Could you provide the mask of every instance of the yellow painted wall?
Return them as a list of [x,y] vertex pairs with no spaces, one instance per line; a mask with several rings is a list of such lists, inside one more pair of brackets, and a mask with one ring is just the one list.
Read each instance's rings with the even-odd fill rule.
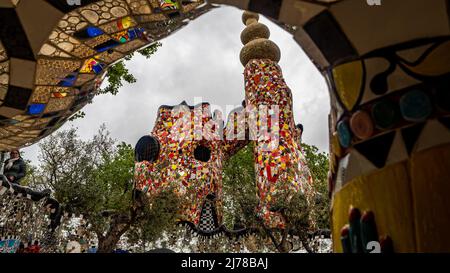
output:
[[450,252],[450,144],[442,146],[419,153],[413,155],[410,161],[411,176],[412,182],[412,194],[414,202],[414,212],[416,221],[417,245],[417,252]]
[[386,167],[369,175],[358,177],[349,182],[338,192],[334,195],[332,207],[332,224],[333,246],[334,252],[343,252],[340,240],[340,231],[343,226],[348,223],[348,211],[351,206],[358,207],[361,211],[370,210],[374,212],[379,235],[388,235],[392,238],[395,252],[450,252],[450,144],[442,145],[413,155],[409,160]]
[[334,197],[332,215],[333,232],[334,252],[342,252],[342,247],[340,241],[340,231],[343,226],[348,223],[348,211],[351,206],[358,208],[363,212],[370,209],[374,212],[378,230],[379,236],[388,235],[394,240],[394,247],[395,251],[404,252],[415,252],[415,243],[413,215],[408,175],[405,163],[398,163],[371,174],[372,175],[358,177],[346,184]]

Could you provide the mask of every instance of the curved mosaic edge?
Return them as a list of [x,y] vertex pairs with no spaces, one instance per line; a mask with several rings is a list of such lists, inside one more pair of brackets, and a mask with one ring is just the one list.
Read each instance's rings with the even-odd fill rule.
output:
[[[0,46],[0,150],[10,150],[30,145],[50,134],[62,125],[75,113],[92,100],[106,74],[108,67],[132,53],[165,37],[188,24],[188,22],[216,7],[201,0],[182,1],[136,0],[120,0],[84,1],[78,6],[69,6],[58,1],[40,1],[19,2],[18,6],[3,8],[0,13],[0,21],[7,31],[0,31],[0,38],[5,44],[6,51]],[[32,9],[48,16],[45,20],[37,16],[25,21],[16,9]],[[40,32],[29,32],[37,24],[41,24]],[[36,44],[38,39],[34,36],[42,36],[47,33],[48,37],[39,37],[39,40],[45,40],[43,44]],[[16,39],[10,39],[10,33],[15,33]],[[4,55],[7,50],[15,54]],[[17,71],[9,76],[8,71]],[[7,57],[6,66],[2,60]],[[6,80],[6,85],[1,83]]]

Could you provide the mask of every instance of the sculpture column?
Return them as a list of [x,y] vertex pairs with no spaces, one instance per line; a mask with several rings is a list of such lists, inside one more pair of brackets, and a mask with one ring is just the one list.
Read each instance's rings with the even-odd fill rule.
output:
[[269,40],[270,32],[267,26],[258,22],[259,18],[257,14],[245,11],[242,18],[246,27],[241,34],[241,40],[244,45],[240,54],[241,63],[245,66],[244,76],[245,80],[245,100],[247,107],[248,123],[251,140],[255,140],[254,152],[255,156],[256,183],[260,202],[256,212],[264,220],[264,224],[270,228],[284,228],[285,224],[281,215],[277,210],[280,201],[284,202],[289,200],[295,193],[302,191],[309,203],[313,194],[312,181],[302,153],[297,141],[297,132],[293,118],[292,95],[289,88],[284,81],[281,69],[278,64],[280,57],[280,50],[276,44]]

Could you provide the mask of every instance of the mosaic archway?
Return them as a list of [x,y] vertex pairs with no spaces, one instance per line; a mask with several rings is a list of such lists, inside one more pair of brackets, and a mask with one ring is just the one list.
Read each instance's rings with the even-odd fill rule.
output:
[[131,53],[164,37],[187,24],[191,20],[199,16],[213,7],[200,1],[141,1],[129,0],[81,1],[78,7],[74,1],[71,6],[68,1],[30,1],[26,0],[18,1],[1,0],[0,5],[0,23],[4,26],[0,33],[0,150],[8,150],[29,145],[48,135],[63,124],[68,118],[84,106],[92,99],[106,72],[109,65]]
[[[210,3],[228,4],[263,14],[283,24],[305,51],[330,84],[331,109],[329,120],[330,136],[330,193],[332,197],[332,214],[334,251],[344,251],[340,238],[345,242],[348,231],[355,232],[355,220],[375,217],[379,235],[392,238],[395,251],[408,252],[447,251],[450,246],[450,237],[447,233],[450,216],[448,197],[450,174],[447,166],[450,159],[449,130],[450,48],[449,0],[381,1],[381,6],[369,5],[370,1],[350,0],[280,0],[276,1],[262,0],[215,0]],[[69,116],[86,104],[95,92],[108,64],[141,47],[170,33],[185,24],[185,19],[194,18],[210,8],[201,1],[131,0],[80,1],[82,6],[69,6],[67,1],[0,0],[0,41],[0,151],[28,145],[49,134],[65,122]],[[350,226],[341,230],[349,221],[348,209],[357,207],[363,215],[352,210]]]

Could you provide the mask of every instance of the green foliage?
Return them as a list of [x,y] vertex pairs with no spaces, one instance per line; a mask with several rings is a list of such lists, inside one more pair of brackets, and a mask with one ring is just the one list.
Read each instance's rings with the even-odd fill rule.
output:
[[137,52],[143,56],[147,59],[149,59],[158,49],[158,48],[163,45],[159,42],[157,42],[149,46],[137,51]]
[[285,218],[288,222],[287,225],[299,234],[304,231],[307,231],[309,226],[309,219],[311,212],[309,207],[305,196],[300,192],[295,194],[294,194],[292,198],[287,201],[285,207],[284,211],[282,212]]
[[96,188],[97,192],[100,191],[101,200],[96,200],[96,207],[99,209],[98,212],[102,210],[112,210],[117,212],[126,213],[130,209],[131,203],[131,189],[133,176],[134,158],[134,151],[131,145],[124,143],[120,143],[113,154],[106,153],[102,154],[102,163],[92,170],[92,175],[90,188]]
[[108,247],[114,247],[120,237],[130,229],[140,233],[150,240],[158,237],[166,229],[175,222],[177,216],[178,200],[174,193],[163,193],[151,200],[144,196],[137,200],[134,195],[133,185],[134,169],[134,150],[132,146],[123,142],[118,144],[110,136],[106,129],[103,125],[91,140],[83,140],[78,137],[75,128],[64,131],[59,131],[40,142],[39,166],[29,165],[30,171],[24,180],[26,184],[34,188],[48,188],[52,190],[52,194],[67,210],[83,215],[89,226],[88,230],[89,238],[95,238],[106,242],[106,252]]
[[312,145],[307,144],[303,143],[301,145],[312,176],[315,182],[317,182],[315,185],[320,193],[326,193],[327,195],[328,189],[327,179],[328,175],[328,155],[324,152],[320,152],[318,148]]
[[[106,87],[99,89],[96,95],[105,94],[109,94],[116,95],[121,87],[126,83],[132,84],[138,80],[130,73],[129,69],[126,67],[125,62],[122,60],[114,64],[109,67],[107,71],[107,83]],[[162,44],[158,42],[156,42],[140,50],[137,50],[138,53],[148,59],[155,53]],[[84,118],[85,114],[84,112],[80,110],[72,116],[69,120],[72,121],[80,118]],[[131,60],[134,55],[134,51],[124,57],[125,61]]]
[[[255,183],[255,178],[253,144],[249,144],[229,159],[224,164],[223,182],[224,190],[224,222],[228,227],[232,227],[238,219],[248,225],[254,224],[254,209],[258,201]],[[320,228],[327,228],[329,220],[327,211],[329,207],[327,182],[328,166],[328,158],[326,153],[322,152],[315,146],[302,143],[302,148],[309,168],[314,181],[314,185],[319,194],[317,208],[321,214],[320,224]],[[298,207],[301,204],[296,204],[295,200],[300,201],[301,195],[293,198],[291,203]]]
[[175,227],[175,222],[179,217],[178,213],[180,201],[172,189],[167,189],[151,199],[144,197],[142,200],[145,205],[143,206],[144,210],[141,214],[141,218],[130,229],[126,236],[128,245],[140,245],[140,252],[145,252],[147,244],[161,239],[164,235],[173,231]]
[[[300,192],[291,196],[281,196],[277,197],[278,203],[273,205],[273,209],[277,210],[282,213],[287,222],[287,227],[305,239],[310,230],[310,218],[313,217],[316,223],[318,229],[329,229],[329,206],[327,182],[328,166],[328,158],[326,153],[320,152],[318,148],[314,146],[302,143],[302,148],[314,182],[314,186],[318,194],[314,204],[308,204],[304,195]],[[257,194],[257,190],[255,184],[255,172],[254,165],[253,144],[249,144],[229,159],[224,164],[223,182],[224,212],[224,222],[228,228],[232,228],[234,225],[239,224],[248,227],[255,227],[259,229],[263,228],[261,224],[255,216],[255,209],[258,203]],[[271,238],[273,243],[278,251],[287,251],[286,242],[282,239],[284,234],[278,234],[274,231],[266,230],[266,234]]]
[[258,203],[257,195],[257,191],[255,183],[255,174],[253,148],[254,144],[249,144],[225,162],[223,168],[223,189],[224,219],[224,223],[228,228],[232,228],[236,225],[254,226],[257,220],[255,217],[255,209]]
[[105,94],[109,93],[113,95],[117,95],[119,88],[123,86],[124,82],[131,83],[135,83],[136,79],[131,73],[130,75],[128,68],[126,68],[124,61],[119,61],[113,65],[108,68],[107,77],[108,85],[104,88],[99,89],[98,94]]
[[[124,61],[119,61],[113,65],[108,68],[107,74],[107,78],[108,84],[106,87],[99,90],[98,94],[105,94],[109,93],[113,95],[117,95],[119,88],[123,86],[124,82],[129,83],[136,83],[136,78],[131,74],[126,66]],[[136,51],[147,59],[148,59],[154,54],[161,45],[161,43],[157,42],[143,49]],[[134,56],[134,52],[124,57],[124,60],[130,60]]]
[[302,148],[306,158],[307,163],[314,181],[314,186],[317,192],[314,209],[316,216],[316,221],[319,229],[329,229],[330,227],[329,211],[330,205],[330,201],[328,195],[328,173],[329,165],[328,154],[323,152],[319,152],[318,148],[312,145],[309,145],[302,143]]
[[56,199],[74,211],[96,218],[103,210],[113,210],[119,212],[127,212],[131,205],[131,190],[129,190],[133,176],[133,148],[125,143],[115,146],[115,142],[109,135],[103,125],[97,134],[92,140],[84,141],[79,138],[75,128],[65,131],[60,131],[44,140],[40,145],[40,164],[30,175],[39,173],[40,181],[34,180],[34,184],[43,184],[52,189]]

